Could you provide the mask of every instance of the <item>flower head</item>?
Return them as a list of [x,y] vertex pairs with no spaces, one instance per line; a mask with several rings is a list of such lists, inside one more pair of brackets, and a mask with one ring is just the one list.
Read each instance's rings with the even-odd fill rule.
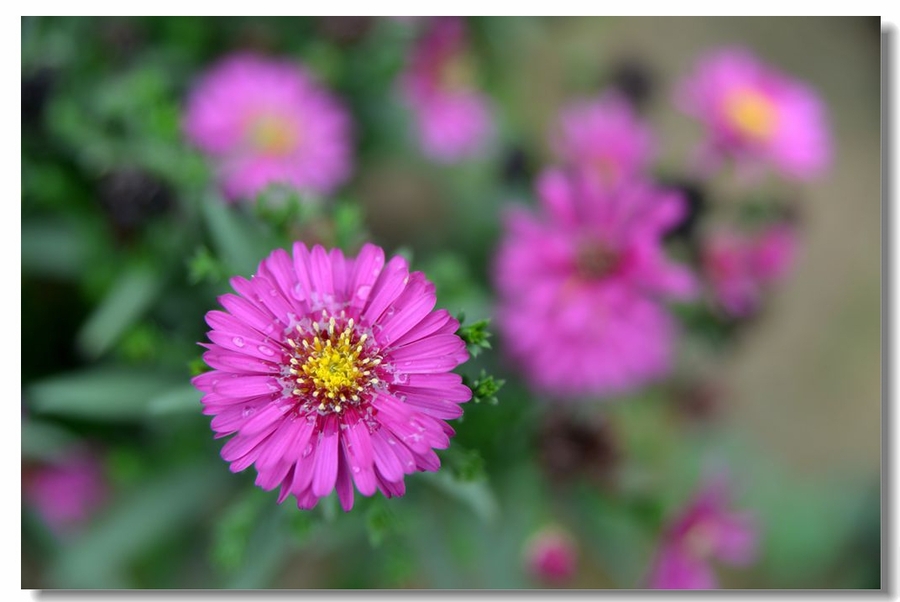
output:
[[776,224],[752,233],[729,230],[721,230],[710,235],[703,245],[701,258],[704,275],[709,284],[716,303],[724,312],[734,317],[748,317],[759,309],[766,289],[786,276],[792,266],[796,253],[797,242],[794,228],[786,224]]
[[526,565],[529,574],[538,581],[545,583],[557,585],[566,584],[575,574],[577,569],[578,555],[577,546],[571,535],[561,527],[553,526],[546,526],[532,535],[527,542],[524,550]]
[[765,64],[747,50],[740,48],[723,48],[710,53],[701,58],[692,74],[683,81],[677,92],[676,103],[688,114],[700,120],[707,129],[707,146],[705,154],[713,164],[726,157],[740,161],[744,167],[753,168],[763,165],[773,168],[791,179],[806,180],[820,175],[830,164],[832,147],[825,107],[816,92],[805,84],[792,78]]
[[595,186],[591,180],[568,176],[556,170],[541,175],[537,187],[542,207],[535,213],[521,208],[509,212],[505,220],[505,232],[494,262],[493,276],[498,295],[497,323],[508,352],[523,370],[526,379],[538,391],[562,397],[623,394],[669,372],[676,326],[659,299],[663,296],[689,298],[695,294],[696,282],[688,269],[667,259],[661,241],[663,234],[681,219],[685,207],[679,194],[639,181],[612,190]]
[[555,152],[562,162],[577,169],[586,177],[592,178],[602,185],[612,186],[641,175],[653,159],[656,143],[653,133],[647,124],[638,117],[631,105],[624,97],[616,93],[608,93],[596,99],[576,101],[564,107],[551,137]]
[[190,141],[213,158],[225,193],[232,200],[251,198],[270,184],[283,184],[308,193],[328,194],[349,177],[353,164],[350,115],[339,100],[314,81],[304,68],[291,62],[242,53],[225,58],[206,73],[196,84],[188,100],[183,127]]
[[237,276],[230,281],[236,292],[219,298],[226,311],[210,311],[205,318],[211,329],[204,360],[214,369],[194,378],[194,385],[203,392],[204,414],[213,415],[212,426],[218,437],[234,435],[220,452],[235,473],[255,464],[258,486],[268,490],[281,486],[279,502],[294,494],[300,508],[311,508],[335,489],[345,511],[353,507],[353,486],[366,497],[379,490],[387,497],[404,495],[404,475],[417,471],[436,471],[441,464],[433,450],[446,448],[454,431],[445,421],[463,414],[459,404],[470,400],[471,392],[451,370],[469,358],[463,342],[455,333],[460,324],[445,310],[432,311],[436,300],[434,287],[421,272],[409,272],[407,261],[398,255],[386,263],[382,249],[366,244],[355,259],[345,257],[339,249],[328,251],[317,245],[310,250],[298,241],[291,254],[279,249],[263,260],[251,281]]
[[89,519],[108,497],[107,484],[101,461],[96,455],[85,449],[77,449],[69,453],[58,461],[23,467],[23,494],[26,502],[34,507],[37,512],[51,529],[58,534],[64,534],[70,532]]
[[474,61],[469,54],[464,20],[456,17],[435,18],[416,44],[410,56],[408,65],[400,80],[401,93],[405,102],[414,113],[420,145],[425,153],[434,160],[449,163],[476,155],[484,149],[492,134],[492,118],[488,100],[476,86]]
[[714,589],[719,586],[710,562],[714,560],[734,566],[746,566],[755,560],[757,544],[757,525],[751,513],[731,510],[729,484],[725,477],[720,475],[706,482],[696,496],[676,517],[665,532],[649,577],[649,587],[655,589]]

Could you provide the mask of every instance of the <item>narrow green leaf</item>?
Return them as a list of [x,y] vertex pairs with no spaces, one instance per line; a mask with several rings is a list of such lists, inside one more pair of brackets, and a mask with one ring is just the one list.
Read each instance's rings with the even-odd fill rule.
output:
[[242,219],[236,212],[235,208],[227,206],[223,199],[216,194],[209,192],[202,200],[203,213],[219,259],[224,262],[230,274],[239,274],[248,276],[254,272],[257,265],[268,250],[264,248],[261,235],[254,232],[248,219]]
[[153,398],[148,402],[147,409],[150,414],[157,415],[182,414],[195,414],[200,412],[201,408],[200,398],[201,394],[196,388],[189,384],[186,384],[169,390]]
[[462,481],[458,479],[448,471],[440,471],[436,473],[423,472],[420,477],[440,490],[452,496],[469,507],[479,519],[485,522],[491,522],[498,514],[498,506],[497,501],[486,480]]
[[77,337],[79,348],[90,357],[95,358],[108,351],[111,346],[116,343],[126,330],[144,314],[155,301],[162,288],[162,280],[160,274],[146,266],[136,266],[125,271],[83,326]]
[[161,374],[157,371],[145,371],[130,369],[103,368],[59,375],[42,380],[27,388],[26,397],[35,411],[64,416],[77,417],[99,420],[118,420],[141,419],[146,415],[150,401],[172,391],[178,384],[183,384],[183,380],[174,375]]

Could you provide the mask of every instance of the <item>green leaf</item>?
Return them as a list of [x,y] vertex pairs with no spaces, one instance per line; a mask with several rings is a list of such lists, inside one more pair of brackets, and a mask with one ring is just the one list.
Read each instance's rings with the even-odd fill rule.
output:
[[215,565],[228,572],[232,572],[243,564],[246,555],[248,543],[254,528],[259,522],[260,515],[265,503],[269,501],[269,496],[263,495],[261,491],[255,488],[249,490],[228,507],[218,519],[214,527],[212,538],[211,559]]
[[175,535],[208,513],[223,479],[224,473],[209,470],[209,466],[203,464],[190,466],[145,482],[141,486],[118,499],[82,534],[67,544],[65,551],[57,557],[48,574],[53,587],[69,589],[98,589],[131,587],[127,575],[128,567],[142,553],[167,538]]
[[83,326],[77,336],[79,348],[92,359],[98,357],[107,351],[121,337],[123,333],[151,307],[162,289],[162,280],[160,274],[146,266],[135,266],[123,272],[112,288]]
[[84,268],[88,254],[88,242],[73,228],[61,223],[42,222],[37,224],[33,223],[23,223],[21,231],[21,263],[23,276],[48,276],[62,278],[76,278]]
[[23,459],[33,459],[43,461],[50,461],[58,458],[69,449],[77,441],[76,437],[61,427],[31,419],[23,419],[21,427],[21,453]]
[[151,399],[147,405],[147,409],[150,414],[157,415],[184,414],[199,414],[202,407],[200,400],[202,395],[196,388],[191,385],[183,385],[167,391]]
[[150,401],[170,391],[177,385],[183,382],[183,378],[155,371],[120,368],[103,368],[53,376],[35,383],[26,389],[26,397],[36,412],[98,420],[127,420],[144,418]]
[[387,535],[396,529],[398,523],[397,518],[388,506],[380,499],[374,499],[366,514],[366,529],[370,544],[374,547],[379,547],[383,542]]
[[466,481],[461,481],[448,471],[440,471],[435,473],[425,472],[420,474],[420,478],[469,507],[478,518],[486,523],[494,520],[498,514],[499,508],[497,501],[486,480]]
[[254,231],[255,224],[245,216],[243,219],[237,212],[238,208],[227,206],[224,200],[216,193],[208,192],[202,200],[203,213],[213,241],[217,256],[224,264],[229,274],[251,275],[255,270],[259,262],[269,250],[263,242],[262,232]]

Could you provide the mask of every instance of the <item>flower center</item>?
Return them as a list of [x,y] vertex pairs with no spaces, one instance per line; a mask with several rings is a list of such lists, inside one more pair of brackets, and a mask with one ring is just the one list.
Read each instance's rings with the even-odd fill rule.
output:
[[610,157],[605,155],[593,157],[590,163],[593,172],[599,179],[600,183],[607,185],[613,185],[619,180],[620,170],[618,163]]
[[686,535],[684,541],[686,548],[695,558],[702,559],[710,558],[714,551],[718,533],[717,525],[708,521],[704,521],[692,527]]
[[620,258],[619,254],[604,244],[596,241],[591,242],[580,245],[577,251],[576,264],[578,273],[586,280],[593,280],[601,278],[608,275],[617,267]]
[[333,315],[324,323],[325,315],[323,311],[323,322],[313,321],[311,329],[296,325],[297,338],[290,337],[286,340],[293,350],[290,360],[291,367],[289,373],[293,379],[293,394],[311,409],[315,408],[321,413],[340,413],[346,403],[356,407],[364,401],[366,391],[382,382],[375,369],[381,364],[382,358],[368,345],[369,337],[367,333],[360,334],[352,317],[348,321],[342,311],[339,322]]
[[448,91],[465,91],[474,88],[475,84],[475,71],[473,61],[464,53],[460,53],[446,60],[442,66],[439,73],[439,84],[441,89]]
[[283,118],[269,114],[263,114],[252,120],[249,129],[249,138],[252,145],[258,152],[269,155],[282,156],[289,154],[295,150],[299,142],[295,129],[291,127],[291,123]]
[[737,90],[727,96],[724,105],[725,116],[729,123],[740,133],[752,139],[763,140],[769,139],[774,132],[778,118],[776,109],[772,101],[763,94],[754,90]]

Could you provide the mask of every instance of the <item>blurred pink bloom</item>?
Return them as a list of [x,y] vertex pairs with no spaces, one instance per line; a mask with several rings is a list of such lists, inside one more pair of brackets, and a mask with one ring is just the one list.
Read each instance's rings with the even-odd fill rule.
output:
[[718,583],[711,561],[717,561],[734,566],[747,566],[755,560],[757,551],[758,529],[755,519],[749,512],[739,512],[731,510],[729,483],[724,476],[717,476],[704,484],[693,500],[689,503],[666,529],[649,577],[648,587],[652,589],[718,589]]
[[649,166],[655,155],[656,141],[651,129],[634,111],[630,103],[621,94],[607,93],[596,99],[575,101],[562,109],[556,128],[551,132],[551,140],[555,153],[564,164],[578,169],[586,177],[593,178],[603,185],[612,186],[641,175]]
[[292,62],[243,53],[229,56],[217,64],[196,83],[188,100],[183,126],[190,141],[213,158],[224,190],[230,200],[249,200],[270,184],[283,184],[308,193],[327,194],[347,180],[351,173],[353,162],[350,115],[338,99],[316,83],[303,67]]
[[661,242],[662,234],[680,221],[686,208],[680,195],[639,180],[613,190],[598,187],[592,182],[551,169],[538,178],[537,189],[541,204],[537,212],[516,207],[505,216],[505,232],[493,264],[493,279],[498,292],[497,324],[507,351],[520,368],[531,386],[541,392],[561,397],[604,396],[626,393],[669,373],[677,326],[660,301],[660,297],[693,298],[698,287],[690,270],[667,259]]
[[698,63],[694,72],[682,82],[676,93],[676,102],[683,111],[701,121],[707,129],[707,139],[701,156],[709,168],[715,167],[722,158],[733,158],[744,171],[752,172],[762,167],[772,167],[787,177],[799,180],[808,180],[820,175],[829,167],[832,156],[832,144],[826,108],[815,91],[805,84],[790,77],[763,63],[747,50],[740,48],[722,48],[703,56]]
[[79,449],[56,462],[23,467],[23,495],[27,503],[33,506],[46,523],[55,533],[63,535],[73,530],[86,521],[105,501],[108,491],[102,463],[96,456],[87,450]]
[[464,19],[456,17],[434,18],[412,50],[407,67],[400,80],[401,93],[405,102],[413,112],[421,148],[433,160],[450,163],[474,156],[484,150],[493,133],[492,117],[488,99],[476,86],[473,60],[469,53]]
[[728,314],[734,317],[748,317],[758,310],[767,287],[783,279],[788,273],[794,262],[797,246],[796,232],[788,224],[775,224],[753,233],[724,230],[712,233],[703,244],[701,261],[704,275],[708,282],[716,303]]
[[556,585],[562,585],[569,581],[577,572],[578,552],[575,541],[567,531],[555,526],[550,526],[543,528],[531,536],[525,545],[525,555],[526,567],[529,575],[538,581]]
[[280,248],[263,260],[251,281],[237,276],[230,281],[237,293],[218,298],[226,311],[209,311],[206,317],[210,340],[203,358],[213,369],[192,379],[202,393],[203,413],[213,416],[211,425],[218,438],[234,434],[220,452],[234,473],[256,465],[256,484],[267,491],[280,486],[279,503],[294,494],[299,508],[310,509],[335,490],[345,512],[353,507],[354,487],[365,497],[379,490],[388,498],[405,494],[405,474],[438,470],[441,462],[433,450],[446,448],[454,430],[444,421],[462,416],[460,404],[469,400],[472,393],[451,370],[469,358],[463,341],[455,334],[460,324],[445,310],[433,310],[436,300],[434,285],[420,272],[410,272],[406,260],[398,255],[386,263],[382,249],[367,243],[356,258],[346,258],[338,248],[328,251],[316,244],[311,250],[298,241],[290,254]]

